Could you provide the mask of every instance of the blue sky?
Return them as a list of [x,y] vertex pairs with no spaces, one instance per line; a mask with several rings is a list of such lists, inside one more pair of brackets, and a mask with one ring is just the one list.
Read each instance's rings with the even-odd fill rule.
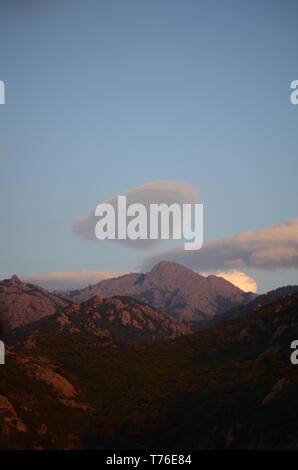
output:
[[[290,82],[298,78],[297,46],[298,32],[297,24],[298,4],[295,0],[210,1],[176,0],[51,0],[22,2],[3,0],[0,7],[0,79],[6,83],[6,104],[0,107],[1,186],[1,278],[14,274],[40,274],[55,271],[108,270],[128,271],[138,264],[140,253],[120,246],[88,242],[72,234],[71,224],[75,218],[88,212],[99,202],[129,188],[156,180],[185,180],[200,190],[205,207],[204,236],[206,241],[233,235],[242,230],[255,230],[264,226],[277,224],[297,215],[297,193],[298,107],[290,103]],[[297,269],[268,271],[250,270],[262,290],[297,281]]]

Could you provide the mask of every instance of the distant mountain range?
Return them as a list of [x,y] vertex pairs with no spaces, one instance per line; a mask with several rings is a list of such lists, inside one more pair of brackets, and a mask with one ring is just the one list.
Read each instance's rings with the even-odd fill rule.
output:
[[104,280],[80,290],[59,292],[58,294],[77,302],[84,301],[96,295],[104,297],[112,297],[116,295],[132,296],[141,300],[179,320],[190,322],[197,322],[213,316],[221,314],[234,306],[248,303],[255,298],[257,294],[244,292],[223,278],[212,275],[205,277],[177,263],[163,261],[154,266],[149,273],[132,273],[116,278]]
[[[166,341],[131,344],[124,343],[125,329],[121,338],[100,331],[114,324],[118,328],[130,327],[134,321],[136,330],[146,322],[146,332],[152,321],[153,328],[159,324],[161,316],[137,300],[122,298],[106,299],[94,298],[80,305],[68,306],[58,313],[16,330],[7,340],[5,366],[1,366],[0,385],[0,449],[170,449],[298,449],[298,411],[297,406],[298,380],[297,367],[290,363],[290,343],[298,338],[298,293],[284,295],[268,305],[261,306],[253,311],[194,333]],[[165,322],[162,326],[169,336],[173,332],[169,318],[162,317]],[[104,324],[100,317],[107,317]]]
[[246,293],[221,277],[212,276],[204,277],[176,263],[168,262],[160,262],[147,274],[134,273],[125,275],[119,278],[108,279],[78,291],[50,292],[40,287],[23,282],[15,275],[8,279],[0,281],[0,320],[7,330],[18,328],[48,317],[47,322],[59,324],[62,330],[77,331],[91,331],[95,334],[106,331],[106,336],[116,340],[122,339],[126,342],[138,342],[150,339],[164,339],[186,334],[193,330],[244,314],[270,302],[284,295],[298,290],[298,286],[287,286],[260,296],[252,293]]

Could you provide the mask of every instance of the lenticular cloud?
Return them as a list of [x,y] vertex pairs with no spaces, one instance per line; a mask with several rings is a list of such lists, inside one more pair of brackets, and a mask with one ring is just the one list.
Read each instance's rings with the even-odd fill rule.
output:
[[[100,201],[97,203],[108,203],[117,208],[117,199],[119,195],[126,195],[127,206],[134,203],[140,203],[149,209],[149,204],[159,204],[164,203],[169,205],[174,203],[183,204],[194,204],[199,202],[199,198],[198,191],[188,184],[180,181],[154,181],[128,190],[112,197],[104,201]],[[72,225],[73,233],[88,240],[98,241],[95,236],[95,225],[99,218],[94,216],[95,207],[89,214],[77,218]],[[135,248],[146,249],[151,249],[162,241],[160,240],[128,240],[116,240],[114,241]]]

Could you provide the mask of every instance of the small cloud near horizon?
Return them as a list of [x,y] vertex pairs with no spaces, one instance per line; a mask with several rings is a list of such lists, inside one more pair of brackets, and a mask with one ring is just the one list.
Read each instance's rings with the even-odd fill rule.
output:
[[22,281],[38,285],[48,290],[74,290],[83,288],[91,284],[95,284],[103,280],[121,276],[128,273],[126,272],[114,271],[110,270],[102,271],[87,271],[71,272],[58,272],[36,275],[24,275],[19,277]]

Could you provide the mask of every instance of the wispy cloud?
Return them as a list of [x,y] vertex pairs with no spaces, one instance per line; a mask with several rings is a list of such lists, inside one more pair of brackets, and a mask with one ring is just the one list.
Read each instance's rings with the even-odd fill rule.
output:
[[68,272],[57,272],[45,274],[37,275],[24,275],[20,277],[23,281],[35,284],[50,290],[78,289],[85,287],[90,284],[94,284],[101,281],[101,280],[120,276],[126,274],[126,272],[121,272],[108,270],[106,271],[90,271]]
[[[190,185],[180,181],[154,181],[128,190],[120,194],[126,196],[127,205],[135,203],[141,203],[148,209],[150,204],[157,204],[164,203],[168,204],[177,203],[181,204],[186,203],[192,204],[198,202],[199,196],[197,190]],[[72,225],[73,232],[78,235],[88,240],[96,241],[100,243],[95,236],[95,226],[99,218],[94,215],[95,207],[89,214],[77,218]],[[160,240],[128,240],[114,240],[117,242],[135,248],[146,249],[150,249],[160,243]],[[112,204],[116,209],[118,194],[104,201],[99,201],[98,204],[103,203],[107,203]]]
[[277,268],[298,268],[298,218],[293,218],[283,223],[271,226],[267,226],[253,231],[243,231],[234,235],[205,243],[201,249],[196,251],[186,251],[181,248],[160,252],[144,259],[141,267],[147,269],[156,263],[161,260],[175,261],[184,265],[197,271],[226,271],[226,269],[251,267],[268,270],[273,270]]

